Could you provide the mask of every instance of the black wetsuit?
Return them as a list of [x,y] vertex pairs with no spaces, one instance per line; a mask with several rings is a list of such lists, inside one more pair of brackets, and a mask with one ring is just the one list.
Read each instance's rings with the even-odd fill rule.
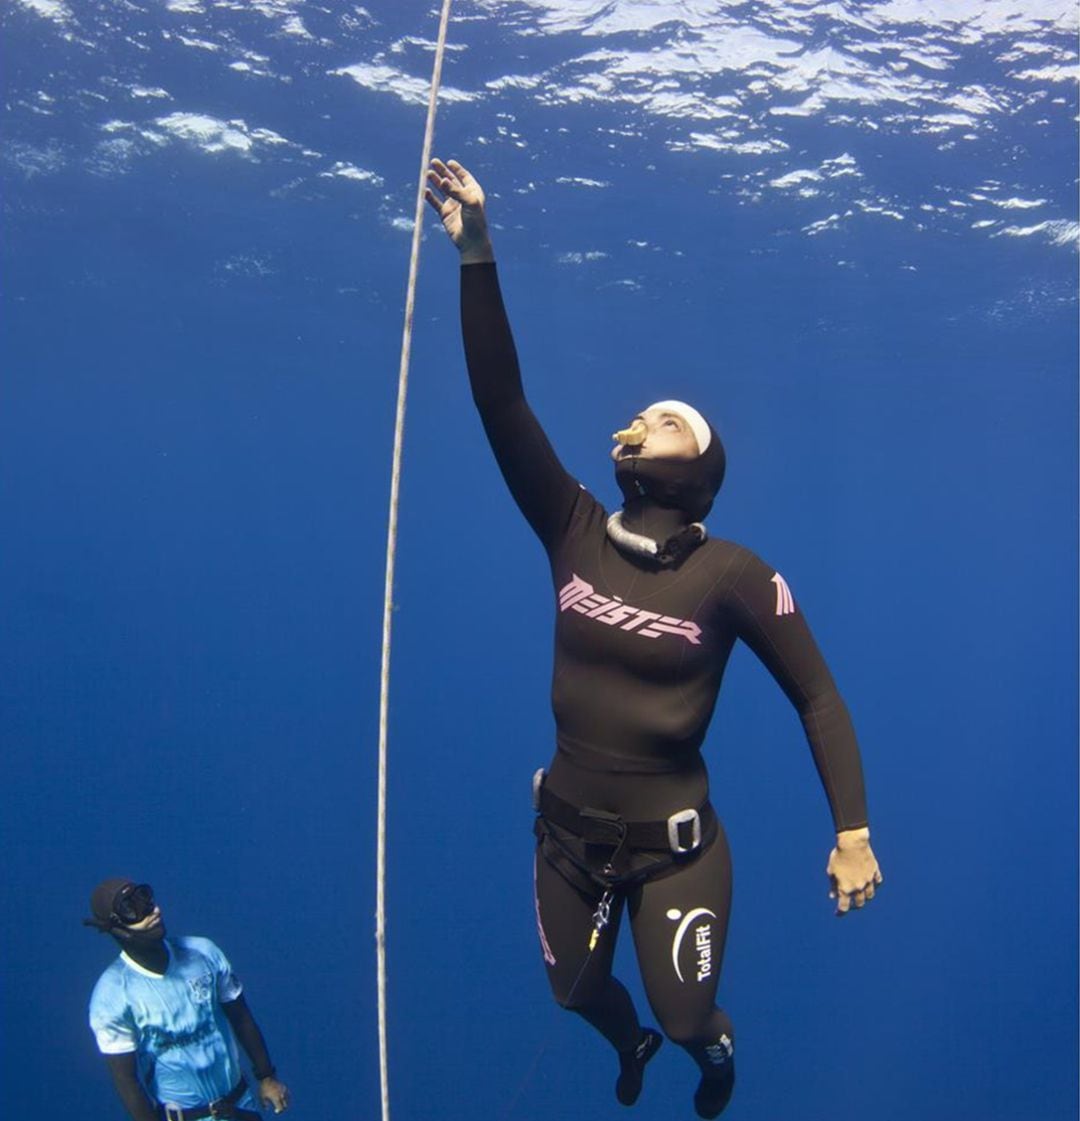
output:
[[[663,821],[676,811],[701,807],[708,799],[708,779],[700,751],[732,646],[740,638],[754,650],[799,712],[839,831],[864,826],[867,819],[859,755],[850,719],[815,642],[782,577],[745,548],[723,540],[708,540],[671,568],[625,552],[607,537],[605,509],[564,470],[525,399],[516,354],[493,263],[462,267],[462,326],[471,386],[490,443],[513,497],[548,552],[554,582],[556,619],[552,698],[558,746],[546,780],[547,789],[573,806],[615,813],[630,822]],[[549,976],[557,1001],[578,1010],[623,1053],[637,1044],[642,1031],[629,996],[610,971],[621,912],[627,903],[645,991],[665,1033],[688,1050],[707,1075],[730,1054],[731,1022],[714,1004],[729,913],[732,870],[722,827],[710,843],[656,877],[616,892],[610,924],[585,965],[594,909],[602,892],[565,877],[550,859],[537,858],[537,919]],[[625,528],[663,542],[686,524],[684,513],[637,498],[624,505]],[[588,860],[592,846],[578,845],[577,852]],[[574,837],[556,829],[572,848]]]

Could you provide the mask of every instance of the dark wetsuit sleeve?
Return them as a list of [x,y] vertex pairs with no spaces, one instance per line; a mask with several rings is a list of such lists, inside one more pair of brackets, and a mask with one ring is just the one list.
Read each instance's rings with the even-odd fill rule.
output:
[[799,713],[831,808],[837,832],[867,825],[866,799],[859,751],[850,717],[804,617],[782,577],[750,553],[733,586],[731,608],[739,637],[747,643],[768,669]]
[[495,264],[464,265],[461,270],[461,311],[463,338],[472,394],[496,459],[514,500],[547,549],[551,552],[565,530],[581,487],[564,469],[524,396],[516,350],[501,295]]

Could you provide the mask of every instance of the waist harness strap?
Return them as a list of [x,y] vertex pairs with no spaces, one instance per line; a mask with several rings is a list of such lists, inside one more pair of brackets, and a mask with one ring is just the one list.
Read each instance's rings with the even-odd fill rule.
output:
[[[606,893],[614,889],[625,889],[672,872],[715,839],[720,828],[714,811],[708,801],[698,808],[677,811],[664,822],[627,822],[617,815],[585,808],[579,809],[546,789],[543,785],[537,785],[535,803],[538,811],[534,826],[543,858],[576,888],[590,894],[598,888]],[[610,849],[609,855],[596,862],[576,852],[559,838],[552,827],[559,828],[588,844],[595,844]],[[627,862],[634,852],[653,853],[656,858],[641,867],[631,868]]]
[[247,1080],[243,1078],[225,1096],[205,1105],[184,1108],[167,1103],[162,1106],[164,1121],[200,1121],[205,1118],[226,1119],[234,1118],[241,1119],[259,1116],[251,1111],[237,1109],[235,1104],[243,1095],[247,1089]]
[[714,831],[715,813],[709,801],[698,807],[679,810],[663,821],[625,821],[616,815],[587,808],[580,809],[553,793],[545,785],[539,788],[539,814],[547,821],[569,831],[588,843],[617,846],[621,843],[631,850],[659,850],[681,855],[696,851]]

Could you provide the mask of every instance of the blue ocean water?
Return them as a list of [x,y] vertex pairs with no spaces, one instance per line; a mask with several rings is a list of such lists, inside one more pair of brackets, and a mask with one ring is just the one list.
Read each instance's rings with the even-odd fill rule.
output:
[[[609,434],[649,400],[691,399],[722,431],[730,470],[709,527],[775,563],[796,591],[856,720],[869,787],[873,840],[887,883],[866,913],[837,922],[824,892],[831,823],[795,715],[747,650],[734,656],[706,746],[715,800],[732,842],[737,889],[720,996],[739,1028],[739,1082],[731,1118],[1064,1119],[1075,1117],[1077,1032],[1077,274],[1075,5],[1049,0],[734,3],[661,0],[462,0],[454,6],[436,149],[467,164],[487,187],[500,269],[531,401],[568,467],[610,504]],[[172,931],[212,936],[232,958],[301,1119],[379,1115],[373,936],[377,680],[389,455],[412,212],[437,11],[429,3],[4,0],[0,438],[0,725],[5,763],[5,1114],[123,1116],[85,1022],[88,992],[114,950],[79,924],[93,883],[116,872],[152,881]],[[532,913],[529,777],[551,754],[549,577],[543,555],[503,489],[469,399],[458,333],[456,255],[432,222],[422,252],[400,527],[390,759],[388,947],[391,1091],[395,1116],[523,1120],[620,1116],[607,1047],[548,998]],[[636,1117],[692,1117],[693,1066],[672,1046],[654,1060]],[[641,997],[626,935],[619,971]]]

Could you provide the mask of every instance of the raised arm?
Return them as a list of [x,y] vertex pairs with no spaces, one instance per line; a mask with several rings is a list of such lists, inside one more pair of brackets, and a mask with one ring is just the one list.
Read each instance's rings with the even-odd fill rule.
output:
[[549,551],[565,529],[580,491],[578,483],[565,471],[525,398],[515,345],[501,295],[486,217],[484,192],[462,164],[432,160],[427,198],[440,217],[461,258],[461,314],[463,338],[472,394],[501,472],[518,506]]
[[865,791],[859,750],[849,714],[803,615],[783,577],[750,553],[732,587],[732,608],[739,635],[763,662],[798,711],[829,802],[837,834],[837,843],[827,866],[831,887],[830,895],[837,899],[837,910],[840,915],[872,898],[882,876],[870,847]]

